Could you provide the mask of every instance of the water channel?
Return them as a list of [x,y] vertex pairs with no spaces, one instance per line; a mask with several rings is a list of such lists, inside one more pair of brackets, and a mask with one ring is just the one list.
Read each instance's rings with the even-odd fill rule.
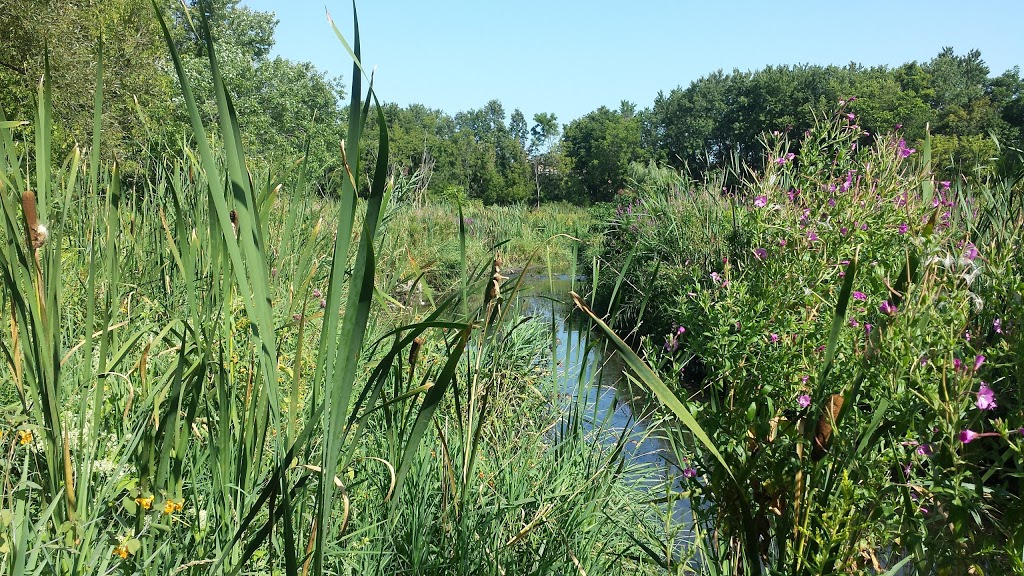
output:
[[[626,430],[625,457],[643,473],[642,481],[654,499],[669,490],[679,493],[683,490],[681,470],[667,441],[652,417],[654,405],[646,391],[631,383],[624,372],[625,365],[597,334],[589,330],[589,323],[582,313],[574,311],[568,292],[586,293],[589,287],[589,279],[575,279],[563,275],[526,277],[517,296],[517,303],[522,313],[551,323],[554,333],[553,348],[555,380],[565,407],[577,406],[601,441],[614,442]],[[684,524],[691,522],[688,500],[675,501],[673,512],[675,520]]]

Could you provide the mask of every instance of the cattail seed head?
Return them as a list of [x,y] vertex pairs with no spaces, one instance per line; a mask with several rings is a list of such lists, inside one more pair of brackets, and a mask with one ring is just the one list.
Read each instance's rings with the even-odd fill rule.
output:
[[844,396],[841,394],[832,394],[823,409],[822,413],[818,421],[813,446],[813,457],[815,461],[819,460],[827,454],[828,450],[828,445],[833,429],[834,424],[839,415],[844,403]]
[[49,233],[45,226],[39,224],[38,219],[36,196],[31,190],[26,190],[22,195],[22,206],[28,235],[33,248],[38,249],[42,247],[48,239]]

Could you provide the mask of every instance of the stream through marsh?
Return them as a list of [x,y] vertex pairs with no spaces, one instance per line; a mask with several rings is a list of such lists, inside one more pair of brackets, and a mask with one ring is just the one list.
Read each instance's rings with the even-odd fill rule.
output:
[[[641,481],[654,500],[671,490],[677,493],[685,491],[681,469],[672,450],[654,418],[655,402],[646,391],[629,381],[622,361],[599,335],[589,329],[589,323],[582,313],[575,311],[568,294],[571,290],[581,294],[587,291],[589,279],[557,276],[527,276],[516,296],[521,313],[552,324],[553,374],[565,412],[575,406],[585,419],[585,425],[596,433],[603,442],[613,443],[626,431],[624,454],[629,463],[642,472]],[[673,516],[676,522],[691,523],[688,499],[679,499],[673,503]]]

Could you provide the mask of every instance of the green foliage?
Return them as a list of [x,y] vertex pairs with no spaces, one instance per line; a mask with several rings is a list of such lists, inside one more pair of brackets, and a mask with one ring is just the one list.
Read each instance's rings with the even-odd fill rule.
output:
[[[815,125],[814,111],[847,100],[867,143],[871,134],[889,132],[899,125],[909,142],[921,142],[930,123],[932,133],[951,138],[950,142],[972,142],[994,134],[1011,147],[1018,145],[1021,135],[1019,70],[1014,69],[992,79],[977,50],[960,57],[948,48],[927,63],[912,62],[896,68],[850,65],[846,67],[809,65],[769,67],[752,72],[713,73],[667,94],[659,92],[644,128],[646,145],[656,159],[700,172],[729,163],[735,153],[750,166],[761,167],[760,133],[777,131],[797,138]],[[950,150],[952,159],[969,159],[977,146],[968,143],[961,149],[958,144]]]
[[625,187],[628,168],[631,162],[642,160],[644,156],[641,146],[641,120],[631,103],[622,102],[618,111],[603,107],[567,125],[562,140],[563,152],[571,167],[568,177],[567,185],[576,198],[584,198],[592,202],[606,202],[612,200],[616,194]]
[[106,57],[102,139],[105,161],[118,160],[124,172],[133,173],[143,169],[150,135],[140,117],[144,112],[160,118],[159,110],[168,106],[174,94],[172,80],[161,67],[166,61],[166,54],[150,4],[145,0],[116,0],[98,3],[66,2],[41,2],[33,0],[6,0],[0,10],[0,56],[0,107],[9,118],[29,119],[34,117],[33,97],[44,74],[45,60],[49,58],[49,77],[54,100],[54,149],[62,155],[89,139],[93,125],[93,90],[98,47],[102,40]]
[[[544,367],[553,365],[550,322],[526,319],[512,306],[514,287],[486,301],[482,296],[490,278],[473,275],[461,249],[461,281],[476,297],[440,299],[413,322],[386,292],[399,281],[393,237],[409,234],[394,216],[412,205],[388,182],[388,132],[377,132],[376,163],[362,167],[356,154],[341,160],[352,175],[328,201],[313,193],[305,163],[284,172],[251,172],[238,116],[221,72],[210,21],[199,15],[220,137],[211,138],[169,27],[163,28],[198,151],[154,165],[154,176],[127,190],[117,166],[105,167],[98,146],[56,164],[51,139],[51,85],[45,75],[33,124],[0,118],[0,305],[10,313],[0,345],[3,357],[0,473],[0,563],[8,574],[334,574],[372,571],[473,574],[493,565],[498,572],[646,574],[633,543],[610,518],[619,516],[656,533],[635,467],[624,458],[624,437],[606,443],[582,417],[562,414],[561,383]],[[552,235],[563,228],[583,232],[590,222],[579,210],[555,206],[518,224],[495,215],[479,237],[507,238],[528,228]],[[385,120],[372,92],[364,95],[356,34],[347,149],[356,151],[365,123]],[[96,67],[95,142],[102,141],[103,59]],[[356,184],[368,176],[366,195],[358,198]],[[34,137],[34,155],[19,142]]]
[[[733,198],[711,193],[699,206],[718,205],[718,218],[703,218],[693,203],[676,201],[671,194],[633,200],[615,215],[604,242],[609,263],[627,270],[621,299],[637,313],[618,316],[624,328],[648,321],[662,331],[644,343],[648,358],[680,395],[692,392],[696,398],[685,406],[725,460],[724,466],[701,438],[676,435],[680,461],[690,462],[697,479],[689,483],[706,540],[702,547],[710,564],[725,572],[797,574],[884,571],[909,556],[918,573],[1011,572],[1021,556],[1020,487],[1022,434],[1019,332],[1005,327],[1020,324],[1020,238],[995,232],[1000,226],[1020,230],[1019,180],[1003,188],[957,190],[931,178],[928,149],[913,152],[897,135],[882,136],[866,147],[845,108],[809,131],[794,156],[785,137],[770,138],[762,171],[752,171]],[[693,245],[681,252],[662,235],[699,235],[716,227],[732,226],[731,238],[708,243],[722,258],[695,258]],[[641,263],[656,262],[655,280]],[[753,551],[758,560],[741,560]]]

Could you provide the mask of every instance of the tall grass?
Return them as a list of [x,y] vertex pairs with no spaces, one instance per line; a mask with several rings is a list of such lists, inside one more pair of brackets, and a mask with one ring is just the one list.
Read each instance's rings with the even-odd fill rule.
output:
[[[439,300],[414,323],[400,323],[387,290],[405,277],[390,264],[408,256],[397,251],[408,224],[388,211],[392,190],[387,171],[387,131],[381,131],[376,166],[359,166],[354,154],[342,156],[347,172],[333,203],[316,199],[307,185],[306,168],[262,174],[249,173],[232,100],[224,84],[204,14],[193,22],[206,39],[218,109],[217,131],[205,125],[162,19],[197,148],[180,159],[153,159],[153,179],[124,190],[116,166],[99,163],[100,125],[97,120],[91,149],[75,149],[58,161],[50,144],[49,75],[39,85],[37,118],[31,123],[0,118],[0,190],[4,224],[0,242],[1,306],[5,314],[3,447],[0,469],[0,560],[8,574],[123,574],[532,573],[634,573],[647,569],[633,541],[606,520],[622,513],[643,523],[650,520],[620,446],[597,441],[580,418],[559,427],[558,385],[548,371],[549,322],[523,320],[509,303],[517,282],[490,292],[493,257],[458,249],[461,290]],[[342,150],[355,150],[367,124],[382,121],[372,88],[365,89],[357,26],[350,51],[353,61],[348,133]],[[555,210],[546,222],[513,230],[497,215],[485,234],[497,244],[530,231],[533,252],[577,213]],[[364,199],[355,194],[366,173],[372,186]],[[466,247],[466,221],[450,238]]]

